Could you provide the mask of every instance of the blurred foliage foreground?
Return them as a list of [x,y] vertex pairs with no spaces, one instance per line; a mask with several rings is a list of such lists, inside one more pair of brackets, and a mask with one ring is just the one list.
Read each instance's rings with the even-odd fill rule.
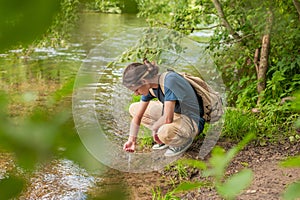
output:
[[[1,66],[0,117],[1,122],[0,127],[0,141],[1,163],[0,199],[10,199],[19,196],[21,192],[25,189],[31,173],[39,166],[54,159],[63,158],[67,158],[78,162],[84,164],[86,169],[99,164],[88,153],[82,145],[74,127],[71,110],[71,97],[74,81],[74,77],[61,84],[54,84],[42,82],[35,79],[25,82],[13,83],[9,82],[12,77],[8,77],[7,71],[13,70],[17,62],[9,66],[4,61],[5,65]],[[44,1],[34,0],[21,1],[15,0],[4,0],[0,2],[0,53],[4,53],[11,49],[28,47],[30,45],[42,45],[46,46],[59,43],[65,38],[77,19],[77,10],[79,1],[75,0],[42,0]],[[47,98],[36,99],[35,92],[43,97],[45,93]],[[19,90],[26,85],[31,92]],[[13,162],[14,167],[6,167],[7,162]],[[33,91],[39,87],[43,92]],[[11,58],[16,60],[19,58]]]

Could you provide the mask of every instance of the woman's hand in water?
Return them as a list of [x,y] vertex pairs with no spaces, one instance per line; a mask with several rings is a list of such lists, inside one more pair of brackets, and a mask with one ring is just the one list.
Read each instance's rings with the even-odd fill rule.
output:
[[136,139],[137,138],[132,138],[132,135],[125,144],[124,143],[123,150],[124,150],[128,152],[133,152],[135,151]]

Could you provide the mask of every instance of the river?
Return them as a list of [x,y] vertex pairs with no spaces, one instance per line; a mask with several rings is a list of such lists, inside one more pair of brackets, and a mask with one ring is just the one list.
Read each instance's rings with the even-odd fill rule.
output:
[[[49,102],[49,97],[75,77],[79,69],[91,50],[108,38],[120,32],[145,25],[144,19],[137,19],[134,15],[121,14],[123,15],[94,13],[82,13],[80,21],[80,25],[72,35],[71,42],[60,48],[44,47],[36,48],[28,55],[21,49],[14,49],[5,54],[0,54],[0,87],[8,94],[9,108],[8,113],[12,120],[17,123],[33,111],[38,106],[45,107]],[[59,159],[53,159],[45,163],[38,166],[33,173],[30,173],[30,177],[25,177],[27,183],[18,199],[73,199],[87,199],[91,193],[98,194],[103,182],[109,178],[104,180],[106,169],[100,164],[96,165],[98,168],[91,171],[85,169],[78,163],[69,159],[60,157]],[[5,179],[14,174],[26,174],[14,161],[14,155],[6,152],[1,154],[1,165],[0,178]],[[71,103],[70,98],[66,98],[68,102],[63,103],[71,109]],[[73,134],[78,134],[73,126],[68,129],[73,129]],[[2,122],[1,130],[6,128]],[[40,130],[39,134],[46,131]],[[1,141],[1,145],[5,143],[5,141]]]

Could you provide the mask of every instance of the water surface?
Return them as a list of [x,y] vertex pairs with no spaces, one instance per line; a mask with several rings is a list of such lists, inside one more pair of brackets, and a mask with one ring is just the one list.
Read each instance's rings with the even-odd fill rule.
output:
[[[9,94],[10,110],[10,116],[17,119],[30,113],[37,105],[42,106],[47,104],[48,98],[65,84],[74,79],[80,67],[87,57],[90,51],[115,33],[144,25],[143,19],[138,19],[133,15],[122,15],[85,13],[81,15],[81,25],[73,34],[71,42],[60,48],[45,47],[41,48],[35,48],[32,53],[27,55],[22,49],[15,49],[0,55],[0,87]],[[45,165],[39,166],[29,179],[28,187],[23,191],[20,198],[25,199],[86,199],[89,191],[94,190],[102,182],[101,173],[90,172],[84,169],[79,165],[73,161],[61,158],[55,159]],[[0,179],[6,178],[11,171],[19,171],[14,163],[13,155],[1,154],[1,167]],[[111,87],[113,81],[108,81],[106,86]],[[103,106],[107,105],[108,101],[103,101]],[[71,102],[66,104],[71,108]],[[74,134],[78,134],[74,128]],[[89,102],[85,103],[88,107]],[[23,173],[22,171],[17,173]]]

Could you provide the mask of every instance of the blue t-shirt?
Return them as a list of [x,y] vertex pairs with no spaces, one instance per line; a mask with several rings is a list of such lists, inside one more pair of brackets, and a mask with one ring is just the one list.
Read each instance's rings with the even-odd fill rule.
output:
[[[194,90],[188,81],[180,75],[175,72],[170,72],[165,76],[164,85],[164,89],[165,93],[164,95],[160,87],[156,88],[153,88],[153,91],[158,100],[164,104],[165,101],[176,101],[175,106],[174,112],[176,113],[183,114],[190,117],[197,122],[198,122],[199,132],[202,132],[204,125],[204,118],[200,117],[200,113],[203,113],[203,109],[201,105],[200,107],[198,101],[196,94]],[[154,98],[149,91],[148,96],[142,96],[141,101],[149,101]]]

